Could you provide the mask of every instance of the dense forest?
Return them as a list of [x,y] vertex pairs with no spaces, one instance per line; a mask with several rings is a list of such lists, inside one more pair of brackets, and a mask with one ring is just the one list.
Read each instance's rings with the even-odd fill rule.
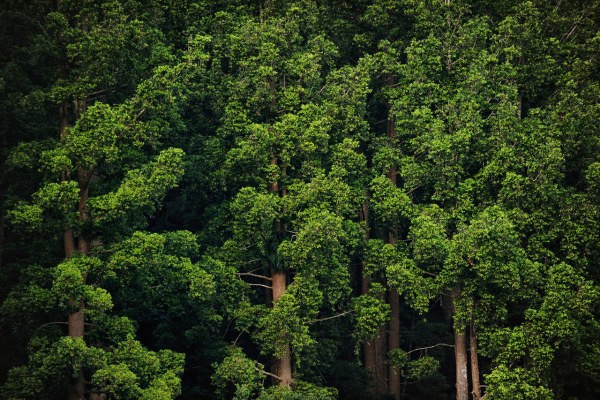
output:
[[596,0],[28,0],[2,0],[0,20],[0,399],[135,399],[495,400],[600,399],[600,1]]

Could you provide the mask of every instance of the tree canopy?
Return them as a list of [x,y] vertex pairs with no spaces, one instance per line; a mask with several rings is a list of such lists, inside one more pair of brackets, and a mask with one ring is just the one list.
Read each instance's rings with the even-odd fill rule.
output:
[[0,12],[0,116],[0,398],[13,399],[247,399],[438,399],[442,400],[593,399],[600,397],[600,33],[600,1],[333,0],[136,1],[6,0]]

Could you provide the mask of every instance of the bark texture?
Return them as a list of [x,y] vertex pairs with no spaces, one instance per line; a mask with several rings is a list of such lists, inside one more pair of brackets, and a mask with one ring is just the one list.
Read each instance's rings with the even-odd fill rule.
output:
[[[282,357],[275,360],[273,367],[274,372],[279,378],[279,386],[290,387],[292,380],[292,368],[291,351],[288,343],[285,349]],[[273,306],[275,307],[278,300],[286,292],[287,278],[287,273],[284,271],[280,271],[273,269],[271,274],[272,284],[272,292]],[[279,185],[277,181],[269,182],[268,189],[270,193],[279,193]],[[278,221],[274,229],[278,232],[281,231],[281,226]],[[271,165],[277,165],[277,160],[274,156],[271,160]]]
[[[389,302],[391,309],[392,316],[390,326],[388,346],[390,351],[400,348],[400,297],[397,290],[391,288],[389,298]],[[398,369],[390,363],[388,367],[389,381],[389,389],[388,394],[395,400],[399,400],[401,392],[401,382]]]
[[[454,335],[456,378],[456,400],[469,400],[468,379],[467,343],[466,328],[456,329],[455,327]],[[456,303],[460,297],[460,289],[455,289],[451,291],[452,303],[452,311],[453,315],[456,315]]]
[[[391,317],[388,342],[388,351],[392,351],[400,348],[400,297],[397,289],[391,288],[389,294],[389,303],[391,311]],[[391,363],[388,363],[388,370],[389,382],[388,395],[395,400],[399,400],[401,392],[401,382],[398,368],[394,367]],[[396,137],[395,124],[390,110],[388,110],[387,133],[388,137],[393,140]],[[397,186],[397,170],[396,166],[391,166],[388,172],[388,177],[394,186]],[[388,242],[396,247],[397,242],[398,232],[390,230],[388,237]]]
[[[280,358],[276,359],[274,367],[275,373],[280,378],[279,385],[289,387],[292,381],[291,354],[289,344],[287,344],[285,350],[284,355]],[[286,287],[286,273],[281,271],[272,271],[273,305],[275,306],[280,297],[285,293]]]
[[470,352],[471,370],[471,374],[472,392],[473,400],[477,400],[481,399],[481,393],[480,376],[478,360],[478,350],[477,335],[474,321],[471,319],[469,337],[470,335]]
[[[365,341],[363,345],[364,362],[364,366],[369,376],[368,386],[370,391],[374,393],[376,392],[376,380],[374,374],[376,363],[376,355],[375,340],[371,341]],[[366,222],[365,240],[369,240],[369,206],[367,201],[364,202],[359,218],[362,221]],[[363,263],[361,273],[361,294],[364,295],[368,294],[371,282],[371,278],[365,272],[365,266]]]

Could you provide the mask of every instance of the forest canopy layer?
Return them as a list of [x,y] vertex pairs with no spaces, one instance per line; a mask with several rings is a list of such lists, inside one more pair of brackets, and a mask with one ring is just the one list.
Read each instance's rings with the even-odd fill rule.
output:
[[395,400],[583,400],[600,398],[600,0],[230,0],[4,0],[0,18],[0,399],[93,400],[128,399]]

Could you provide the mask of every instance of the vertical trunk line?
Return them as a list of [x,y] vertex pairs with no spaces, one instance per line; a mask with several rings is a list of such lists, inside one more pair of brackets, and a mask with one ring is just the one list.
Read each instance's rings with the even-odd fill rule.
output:
[[[400,348],[400,297],[398,292],[395,288],[391,288],[389,294],[389,301],[391,313],[391,317],[388,344],[388,352],[395,350]],[[400,400],[401,390],[401,382],[399,370],[389,362],[388,364],[388,371],[389,383],[388,394],[395,400]],[[387,135],[389,139],[393,141],[396,137],[395,123],[392,114],[390,105],[388,103]],[[397,186],[397,168],[393,164],[388,171],[388,177],[394,186]],[[390,228],[388,236],[388,242],[396,247],[397,242],[398,232]],[[394,83],[390,78],[390,85]]]
[[376,387],[377,393],[383,395],[387,394],[389,381],[388,380],[387,356],[386,352],[387,348],[387,342],[386,331],[385,326],[382,326],[379,331],[379,336],[376,338],[375,343],[376,365],[375,369],[376,383]]
[[480,377],[478,359],[478,347],[476,330],[475,326],[474,319],[471,319],[470,324],[470,330],[469,334],[470,338],[470,352],[471,370],[471,374],[472,390],[473,400],[481,400],[481,392]]
[[[67,105],[66,102],[62,102],[58,109],[59,119],[59,134],[61,142],[64,141],[68,133],[67,129],[68,127]],[[75,241],[73,231],[73,229],[69,227],[63,231],[63,239],[65,258],[69,259],[73,256],[75,249]],[[69,171],[61,171],[61,181],[70,181]],[[60,2],[57,2],[57,8],[60,4]]]
[[[78,310],[68,315],[68,336],[76,338],[83,338],[85,335],[85,307],[84,303],[81,299],[79,304],[75,304],[75,300],[70,300],[71,307],[77,307]],[[87,204],[89,196],[88,187],[92,172],[81,168],[78,171],[79,200],[78,207],[78,220],[82,223],[88,220]],[[85,380],[83,368],[81,369],[75,382],[71,382],[68,399],[71,400],[83,400],[85,397]],[[89,242],[83,233],[80,231],[77,241],[77,250],[82,255],[89,256],[90,252],[90,247]],[[69,249],[71,256],[75,246],[72,229],[65,231],[65,249],[72,244],[73,249]],[[85,110],[87,105],[85,100],[80,101],[74,101],[74,107],[77,119]],[[67,133],[66,128],[66,103],[63,103],[61,114],[64,114],[64,122],[61,116],[61,140],[65,138]],[[86,276],[85,273],[82,279],[82,284],[86,283]],[[67,239],[69,244],[67,246]]]
[[0,270],[3,266],[3,253],[4,251],[5,233],[4,216],[2,211],[0,209]]
[[[400,297],[398,291],[394,289],[390,289],[389,300],[392,316],[390,326],[388,346],[390,351],[400,348]],[[395,400],[400,400],[401,386],[400,373],[397,367],[394,366],[390,363],[388,367],[389,381],[389,395]]]
[[[276,359],[273,366],[275,373],[279,378],[279,386],[288,387],[291,385],[292,379],[292,369],[291,350],[289,344],[287,344],[282,357]],[[273,268],[271,272],[272,278],[272,289],[273,307],[277,307],[277,303],[281,296],[285,294],[287,282],[287,273],[284,271],[278,271]],[[277,194],[279,193],[279,185],[276,179],[275,181],[269,183],[268,188],[269,192]],[[281,231],[281,224],[278,220],[274,229],[278,232]],[[271,165],[278,165],[277,158],[272,157],[271,161]]]
[[[279,386],[289,387],[292,381],[291,354],[289,343],[284,350],[284,355],[280,358],[276,359],[274,368],[280,379],[279,382]],[[285,272],[273,270],[272,275],[273,301],[273,306],[275,307],[279,298],[286,292],[286,281],[287,277]]]
[[[364,366],[368,376],[368,388],[371,393],[377,393],[377,377],[375,376],[376,372],[377,359],[376,350],[376,339],[374,340],[366,340],[363,344]],[[366,199],[363,204],[361,212],[359,214],[359,220],[364,221],[366,225],[364,241],[369,240],[369,207],[368,202]],[[361,267],[361,294],[366,295],[368,294],[371,282],[371,278],[365,273],[365,264],[363,260]],[[364,196],[367,198],[368,194]]]
[[[467,355],[466,330],[464,327],[460,329],[454,329],[455,353],[456,381],[456,400],[468,400],[469,396],[468,393],[468,372]],[[460,297],[460,289],[455,288],[451,291],[452,305],[452,313],[454,317],[456,314],[456,303]]]

